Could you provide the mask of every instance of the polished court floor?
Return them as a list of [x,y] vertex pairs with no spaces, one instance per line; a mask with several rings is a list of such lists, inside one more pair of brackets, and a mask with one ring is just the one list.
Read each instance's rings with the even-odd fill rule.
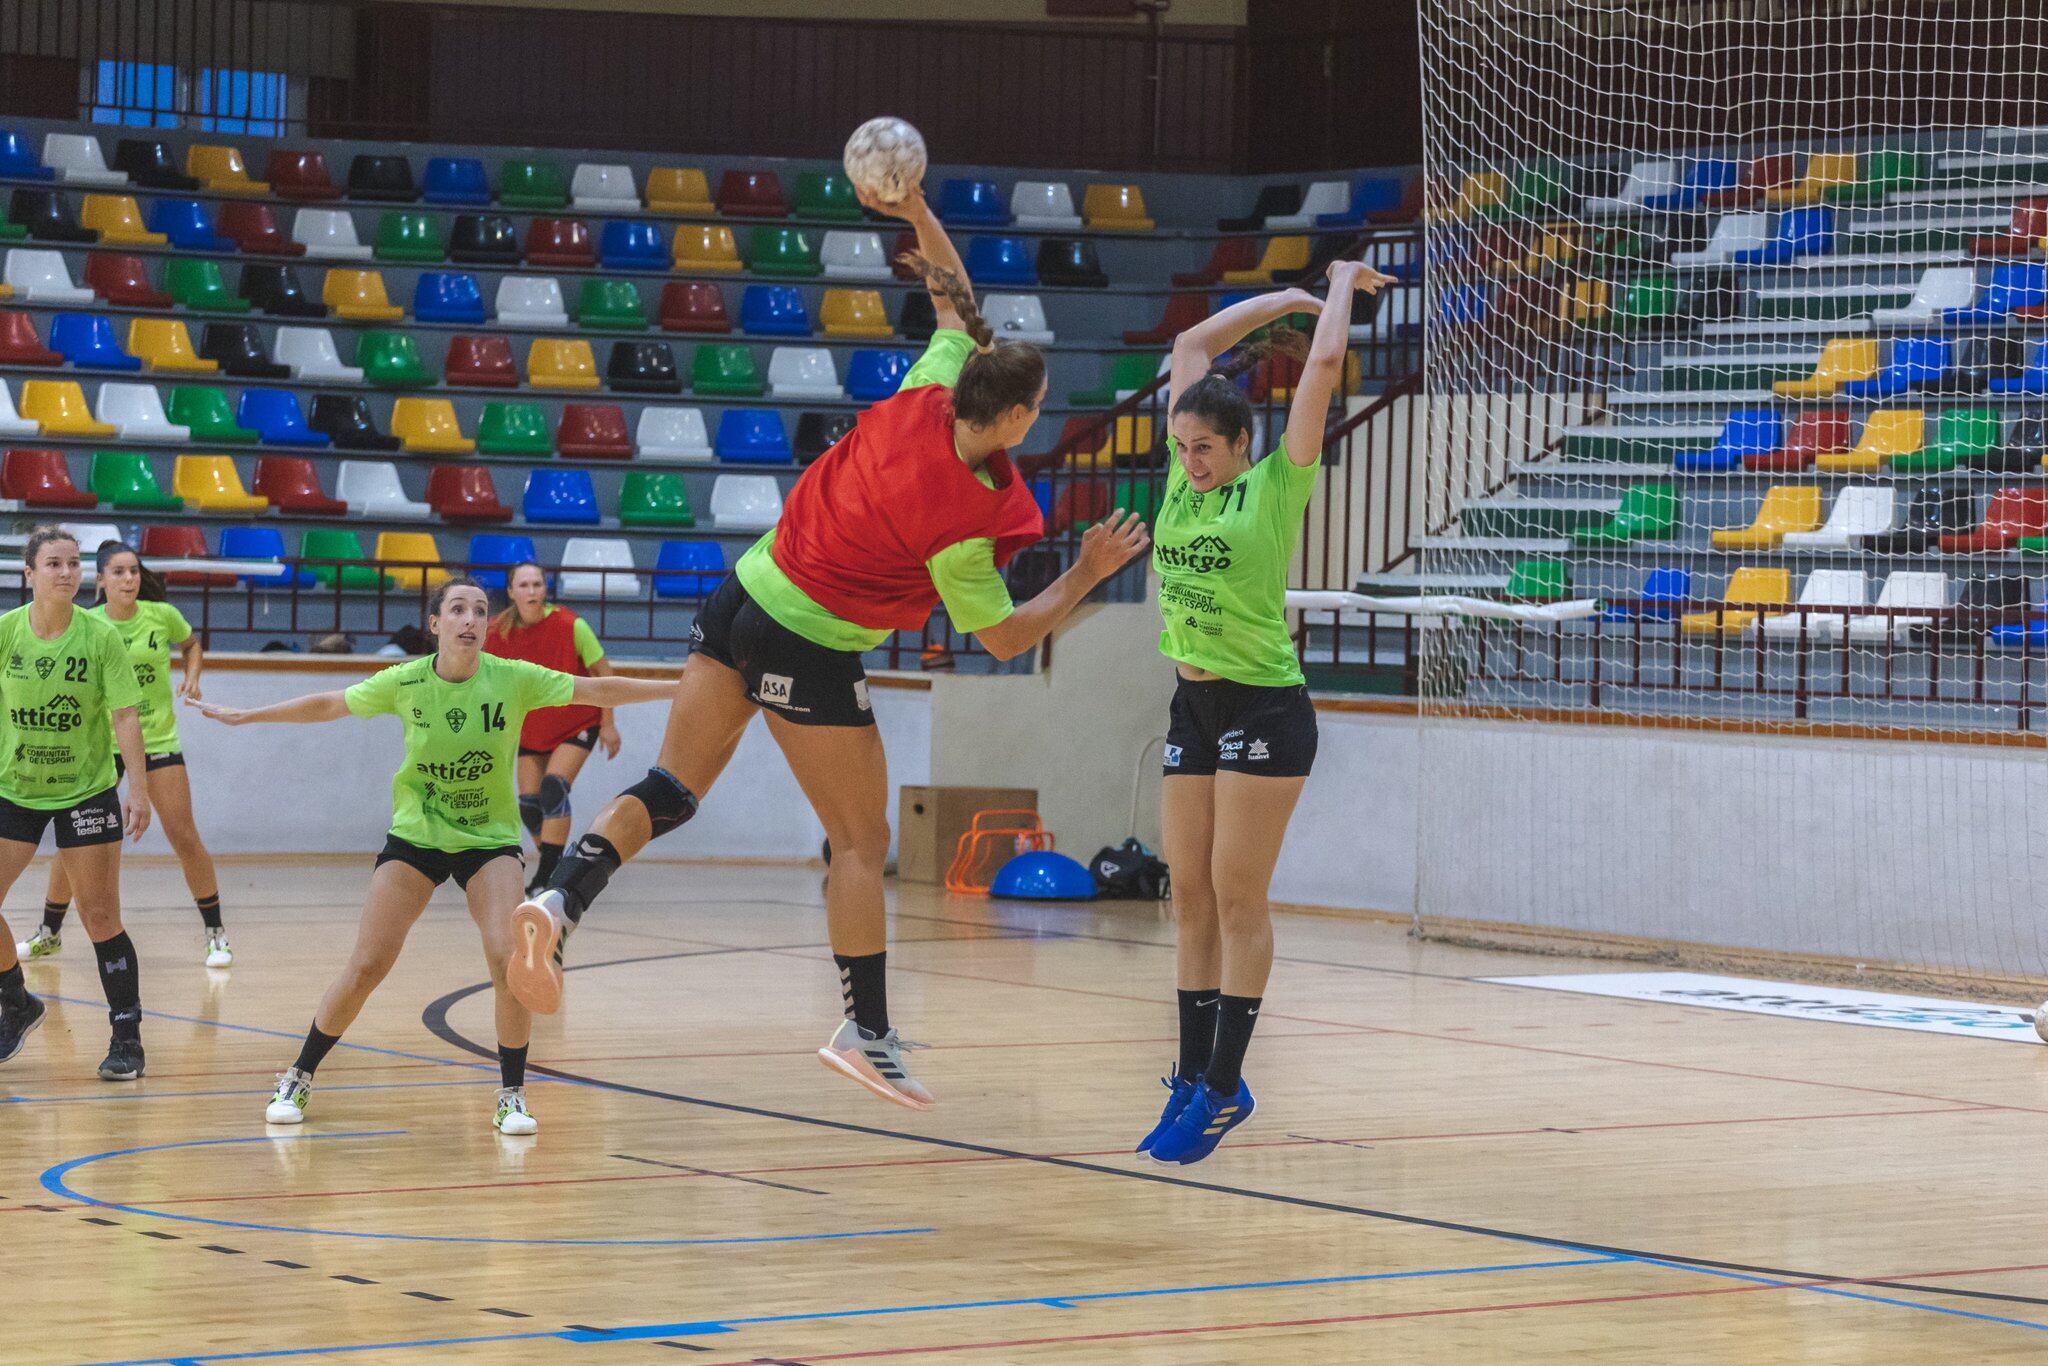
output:
[[0,1079],[0,1278],[9,1308],[0,1361],[195,1363],[302,1358],[362,1363],[1265,1362],[1835,1363],[2042,1360],[2048,1352],[2048,1194],[2037,1161],[2048,1126],[2048,1049],[1536,991],[1474,980],[1580,965],[1412,943],[1395,925],[1284,915],[1278,969],[1248,1066],[1260,1111],[1212,1160],[1192,1168],[1156,1166],[1128,1152],[1155,1114],[1172,1049],[1171,928],[1153,907],[996,905],[909,887],[895,892],[893,1012],[941,1106],[921,1115],[876,1102],[814,1059],[838,1012],[815,870],[643,863],[625,872],[573,945],[568,1004],[534,1038],[536,1139],[493,1133],[490,1000],[474,928],[445,890],[344,1046],[323,1067],[304,1128],[266,1133],[260,1113],[354,927],[367,860],[224,865],[236,968],[208,974],[174,868],[137,862],[129,874],[130,923],[143,955],[148,1078],[123,1089],[93,1079],[106,1025],[83,935],[29,977],[57,1008]]

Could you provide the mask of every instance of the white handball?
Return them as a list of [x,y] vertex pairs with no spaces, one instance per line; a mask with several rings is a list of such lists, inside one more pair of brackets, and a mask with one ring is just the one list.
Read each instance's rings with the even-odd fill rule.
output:
[[902,118],[883,116],[868,120],[853,132],[846,144],[843,156],[844,168],[855,186],[883,204],[897,203],[918,189],[927,168],[927,153],[924,140],[918,130]]

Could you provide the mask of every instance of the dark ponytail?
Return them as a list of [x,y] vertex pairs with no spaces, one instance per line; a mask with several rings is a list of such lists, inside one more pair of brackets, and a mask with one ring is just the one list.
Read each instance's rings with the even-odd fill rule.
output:
[[1301,361],[1309,354],[1309,338],[1294,328],[1273,327],[1262,337],[1239,345],[1228,358],[1182,392],[1172,411],[1175,417],[1184,414],[1199,418],[1231,445],[1252,429],[1254,413],[1250,400],[1236,381],[1276,356]]
[[124,553],[131,554],[136,558],[140,577],[138,596],[139,601],[165,602],[169,600],[166,581],[162,575],[148,567],[134,547],[120,540],[109,540],[101,543],[95,554],[96,571],[95,588],[96,597],[102,601],[105,597],[105,578],[108,567],[115,556]]
[[1039,348],[1026,342],[998,342],[992,328],[980,313],[971,289],[955,272],[931,261],[920,253],[911,251],[898,256],[899,263],[921,275],[932,292],[943,296],[961,319],[962,327],[975,342],[976,351],[969,356],[953,389],[954,415],[975,427],[990,427],[1014,407],[1036,407],[1046,376],[1045,358]]

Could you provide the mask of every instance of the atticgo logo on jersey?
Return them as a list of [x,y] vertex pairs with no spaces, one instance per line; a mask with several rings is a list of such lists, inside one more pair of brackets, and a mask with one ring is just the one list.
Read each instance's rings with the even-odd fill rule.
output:
[[1249,745],[1246,752],[1246,759],[1253,762],[1266,760],[1270,757],[1267,743],[1263,740],[1253,740]]
[[1181,767],[1183,756],[1183,747],[1176,745],[1166,745],[1164,749],[1164,767]]
[[450,783],[475,783],[493,771],[495,761],[487,751],[473,750],[465,753],[457,760],[435,763],[415,763],[416,771],[435,779]]
[[459,708],[452,708],[444,714],[444,718],[451,730],[459,732],[463,727],[466,720],[466,712]]
[[80,705],[76,697],[66,694],[61,694],[49,699],[42,707],[11,707],[8,714],[13,725],[22,730],[52,732],[68,732],[81,726],[83,721]]
[[1228,569],[1233,562],[1231,556],[1232,546],[1222,537],[1211,533],[1196,537],[1183,546],[1158,545],[1156,552],[1157,559],[1163,568],[1199,573],[1207,573]]
[[868,684],[865,679],[854,680],[853,688],[857,707],[863,711],[871,711],[871,705]]
[[758,690],[759,700],[762,704],[785,706],[790,705],[793,680],[791,676],[768,673],[763,673]]

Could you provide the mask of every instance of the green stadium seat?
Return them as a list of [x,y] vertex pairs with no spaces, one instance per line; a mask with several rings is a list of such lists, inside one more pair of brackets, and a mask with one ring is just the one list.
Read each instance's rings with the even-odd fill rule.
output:
[[1505,592],[1508,598],[1535,601],[1561,601],[1569,595],[1571,584],[1570,565],[1563,560],[1520,560],[1513,565]]
[[1678,524],[1679,499],[1676,484],[1668,482],[1633,484],[1624,491],[1621,505],[1604,525],[1574,530],[1573,538],[1579,545],[1625,544],[1635,541],[1668,537]]
[[[304,532],[300,546],[300,558],[309,561],[344,561],[369,559],[356,532],[348,529],[310,528]],[[341,590],[374,590],[396,588],[396,580],[368,564],[330,564],[307,565],[321,585],[334,587],[338,579]]]
[[1890,192],[1916,189],[1926,180],[1928,159],[1925,153],[1893,149],[1870,152],[1861,156],[1856,179],[1848,183],[1829,186],[1823,193],[1827,203],[1844,205],[1865,205],[1882,203]]
[[96,498],[116,509],[176,511],[183,508],[183,501],[158,485],[149,456],[136,452],[101,451],[94,454],[90,468],[88,486]]
[[758,274],[782,277],[810,277],[822,274],[822,263],[815,248],[801,230],[788,227],[760,227],[751,234],[746,262],[747,268]]
[[1952,470],[1959,466],[1984,467],[2003,446],[2004,432],[2002,415],[1996,408],[1946,409],[1936,415],[1933,438],[1917,450],[1891,456],[1885,462],[1886,470],[1899,473],[1928,473]]
[[181,386],[171,390],[166,408],[171,423],[189,428],[193,443],[256,443],[260,438],[256,431],[240,426],[236,419],[234,406],[223,389],[210,386]]
[[501,206],[514,209],[560,209],[567,205],[569,197],[568,185],[559,166],[547,160],[508,161],[501,166],[496,198]]
[[619,496],[619,519],[625,525],[688,527],[696,525],[683,478],[678,472],[635,470],[626,474]]
[[428,214],[395,211],[384,214],[379,222],[373,246],[373,254],[381,260],[409,263],[439,263],[446,259],[446,243],[437,220]]
[[229,290],[218,263],[210,259],[183,257],[173,257],[166,263],[163,287],[181,307],[201,311],[235,313],[247,313],[251,307],[251,302]]
[[546,413],[540,405],[526,402],[491,401],[485,404],[478,420],[475,437],[476,449],[479,454],[493,456],[551,455],[555,447]]
[[750,347],[738,344],[717,344],[698,347],[693,358],[691,386],[697,394],[743,397],[757,397],[766,393],[766,384],[758,370]]
[[583,327],[612,329],[645,330],[649,325],[649,320],[638,286],[630,280],[592,278],[581,281],[576,308],[576,321]]
[[1161,358],[1157,353],[1135,352],[1115,356],[1106,366],[1101,384],[1095,389],[1071,392],[1068,399],[1070,406],[1082,408],[1108,408],[1115,404],[1118,392],[1139,390],[1150,384],[1158,374]]
[[801,172],[796,180],[794,213],[799,217],[848,222],[862,222],[865,215],[849,179],[838,172]]
[[353,363],[364,371],[366,382],[380,387],[420,387],[436,384],[437,378],[424,361],[413,338],[408,334],[370,329],[359,335]]

